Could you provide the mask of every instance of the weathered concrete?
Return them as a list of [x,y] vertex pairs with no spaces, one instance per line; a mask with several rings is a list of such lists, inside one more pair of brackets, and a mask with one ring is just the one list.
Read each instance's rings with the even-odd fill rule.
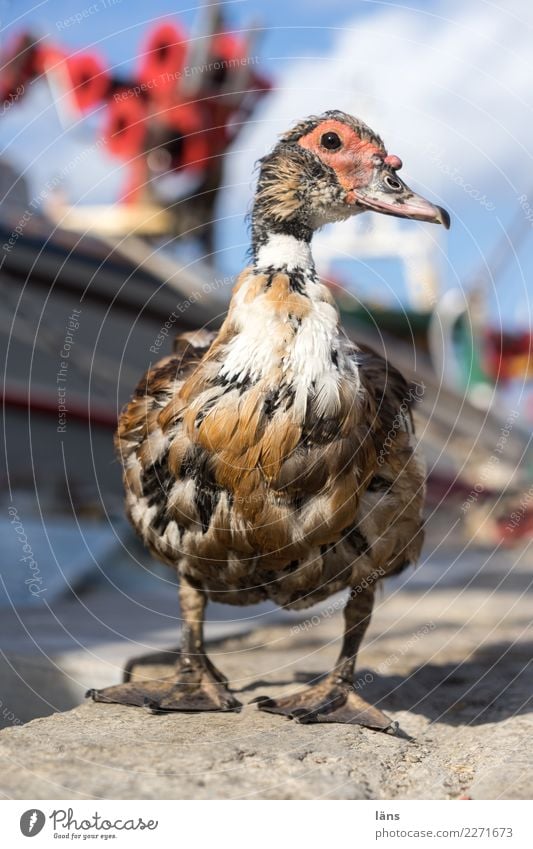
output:
[[[177,714],[153,716],[135,708],[90,703],[0,732],[0,792],[7,798],[342,798],[530,798],[533,791],[531,669],[531,623],[533,610],[528,563],[515,552],[488,560],[482,552],[451,579],[420,571],[389,587],[380,600],[360,658],[357,681],[363,695],[394,717],[411,740],[343,725],[304,725],[245,706],[240,714]],[[298,622],[288,617],[286,626],[276,624],[214,644],[210,655],[229,677],[241,701],[247,702],[259,694],[272,695],[287,691],[328,668],[336,654],[342,623],[338,610],[332,615],[327,606]],[[143,668],[143,675],[165,673],[168,667]]]

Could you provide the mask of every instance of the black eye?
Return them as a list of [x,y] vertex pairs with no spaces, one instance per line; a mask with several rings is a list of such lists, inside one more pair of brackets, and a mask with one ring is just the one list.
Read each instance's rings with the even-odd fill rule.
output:
[[398,191],[402,189],[402,185],[400,181],[388,174],[386,174],[383,179],[386,186],[394,191]]
[[321,145],[328,150],[337,150],[341,147],[342,143],[340,138],[337,133],[333,132],[328,132],[321,136]]

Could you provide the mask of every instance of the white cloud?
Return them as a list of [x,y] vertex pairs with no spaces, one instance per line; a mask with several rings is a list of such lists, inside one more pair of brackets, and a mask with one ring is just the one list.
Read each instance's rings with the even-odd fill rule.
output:
[[376,6],[374,13],[350,22],[339,32],[332,56],[295,59],[277,79],[276,91],[264,101],[251,123],[238,138],[234,154],[227,159],[226,182],[232,190],[222,194],[221,215],[239,216],[248,208],[254,162],[275,143],[277,135],[302,116],[337,107],[359,116],[383,137],[389,151],[400,156],[404,162],[403,176],[417,188],[446,203],[460,216],[480,217],[480,207],[461,185],[461,180],[488,197],[500,199],[499,213],[516,201],[517,194],[533,189],[533,152],[531,142],[533,95],[533,56],[531,49],[533,30],[533,6],[529,0],[509,0],[502,9],[481,0],[465,3],[448,1],[427,11],[410,10],[402,6]]
[[[281,88],[265,105],[261,112],[261,125],[247,131],[247,139],[259,152],[276,133],[306,113],[320,112],[328,108],[341,108],[359,115],[382,135],[393,151],[396,146],[403,159],[430,174],[421,152],[427,143],[444,146],[451,158],[478,174],[509,152],[531,159],[530,144],[526,134],[533,107],[531,38],[533,34],[533,7],[528,0],[507,3],[505,10],[478,0],[467,3],[446,2],[442,7],[445,16],[412,12],[404,7],[378,7],[374,15],[347,25],[340,34],[332,57],[297,60],[279,82]],[[509,173],[516,176],[513,162],[508,162]]]
[[[533,96],[533,5],[530,0],[507,0],[499,6],[487,0],[447,0],[411,10],[399,2],[346,4],[347,8],[360,8],[365,13],[336,29],[334,48],[329,55],[292,59],[282,67],[276,58],[263,57],[265,70],[277,69],[276,90],[263,101],[249,125],[245,127],[228,159],[225,176],[226,190],[221,193],[218,262],[230,273],[240,267],[248,238],[241,218],[250,206],[254,162],[273,145],[278,134],[302,116],[338,107],[357,114],[382,135],[391,152],[398,154],[405,163],[403,175],[414,186],[449,208],[455,221],[445,250],[449,261],[448,282],[466,280],[481,267],[501,235],[500,219],[505,225],[520,211],[517,196],[525,193],[533,207],[532,118]],[[64,132],[59,125],[44,85],[29,87],[27,97],[3,115],[0,130],[0,145],[17,168],[27,168],[30,196],[95,140],[93,124]],[[97,151],[84,168],[76,168],[64,185],[70,201],[101,202],[117,199],[124,179],[116,161]],[[520,303],[520,316],[524,316],[524,286],[531,277],[523,266],[533,267],[533,251],[526,239],[497,294]],[[292,9],[286,20],[294,34],[294,55],[301,55],[306,48],[310,24],[315,20],[303,7],[297,13]],[[491,214],[469,193],[468,186],[496,207]],[[335,1],[332,21],[338,19],[339,4]],[[427,228],[433,238],[439,238],[438,228]],[[331,29],[324,32],[324,43],[330,42]],[[270,42],[277,45],[274,31]]]

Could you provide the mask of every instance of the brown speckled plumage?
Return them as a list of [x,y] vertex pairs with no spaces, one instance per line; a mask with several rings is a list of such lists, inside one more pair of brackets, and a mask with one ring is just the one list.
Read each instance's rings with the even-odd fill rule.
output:
[[[342,589],[352,588],[347,607],[345,642],[336,668],[321,689],[292,701],[261,702],[262,709],[307,717],[307,721],[352,721],[383,728],[389,724],[385,716],[355,696],[350,688],[355,655],[369,620],[376,581],[416,560],[421,550],[424,468],[416,449],[410,409],[414,392],[397,370],[378,355],[349,341],[341,329],[334,299],[316,275],[309,246],[312,231],[323,223],[381,205],[384,212],[445,222],[444,213],[403,188],[388,200],[386,182],[402,163],[388,156],[380,139],[359,121],[336,111],[301,123],[263,160],[253,214],[253,264],[239,276],[226,319],[218,333],[199,332],[178,337],[174,353],[150,368],[121,416],[115,445],[124,468],[127,509],[131,522],[155,556],[179,570],[186,635],[175,685],[185,687],[183,699],[164,693],[148,699],[158,709],[203,709],[208,689],[211,709],[235,707],[220,675],[203,654],[201,630],[194,629],[188,609],[203,609],[206,598],[241,605],[268,599],[288,608],[304,608]],[[98,693],[99,700],[140,703],[142,689],[129,684]],[[194,687],[190,686],[190,670],[195,669]],[[323,706],[328,691],[332,702]]]
[[[424,484],[422,468],[413,453],[411,420],[399,410],[408,406],[414,393],[396,370],[375,354],[344,342],[339,356],[347,362],[347,372],[339,380],[339,397],[334,416],[318,417],[312,403],[301,417],[293,416],[294,394],[274,375],[272,380],[225,382],[219,378],[227,327],[223,327],[219,336],[212,335],[211,348],[191,345],[187,334],[178,340],[178,353],[156,364],[140,383],[135,396],[121,416],[116,445],[125,470],[128,516],[154,554],[203,585],[212,599],[245,605],[268,597],[287,607],[305,607],[337,590],[352,585],[378,566],[388,572],[416,558],[421,543],[420,516]],[[287,306],[282,298],[278,303],[280,326],[289,327],[286,333],[294,338],[299,328],[285,323],[289,308],[298,313],[297,305]],[[350,363],[358,363],[362,387],[350,384]],[[266,277],[256,297],[268,296]],[[388,434],[394,434],[390,450],[383,448]],[[252,273],[247,288],[256,283]]]

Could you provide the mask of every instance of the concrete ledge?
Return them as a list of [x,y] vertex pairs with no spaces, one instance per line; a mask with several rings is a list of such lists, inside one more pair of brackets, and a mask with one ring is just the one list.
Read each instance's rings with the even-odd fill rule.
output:
[[[531,616],[531,601],[512,592],[489,593],[470,587],[467,591],[407,588],[381,599],[360,660],[357,681],[364,695],[396,719],[411,740],[344,725],[305,725],[261,712],[248,703],[240,714],[173,714],[153,717],[140,709],[87,702],[73,709],[0,732],[0,794],[10,799],[138,798],[389,799],[530,798],[533,788],[533,767],[527,756],[533,731],[533,719],[528,668],[532,646],[523,639]],[[227,675],[240,700],[246,703],[259,694],[274,695],[303,685],[304,680],[328,669],[337,652],[342,623],[339,614],[325,610],[298,623],[277,624],[215,644],[210,656]],[[154,666],[142,670],[143,676],[160,674],[164,669]]]

